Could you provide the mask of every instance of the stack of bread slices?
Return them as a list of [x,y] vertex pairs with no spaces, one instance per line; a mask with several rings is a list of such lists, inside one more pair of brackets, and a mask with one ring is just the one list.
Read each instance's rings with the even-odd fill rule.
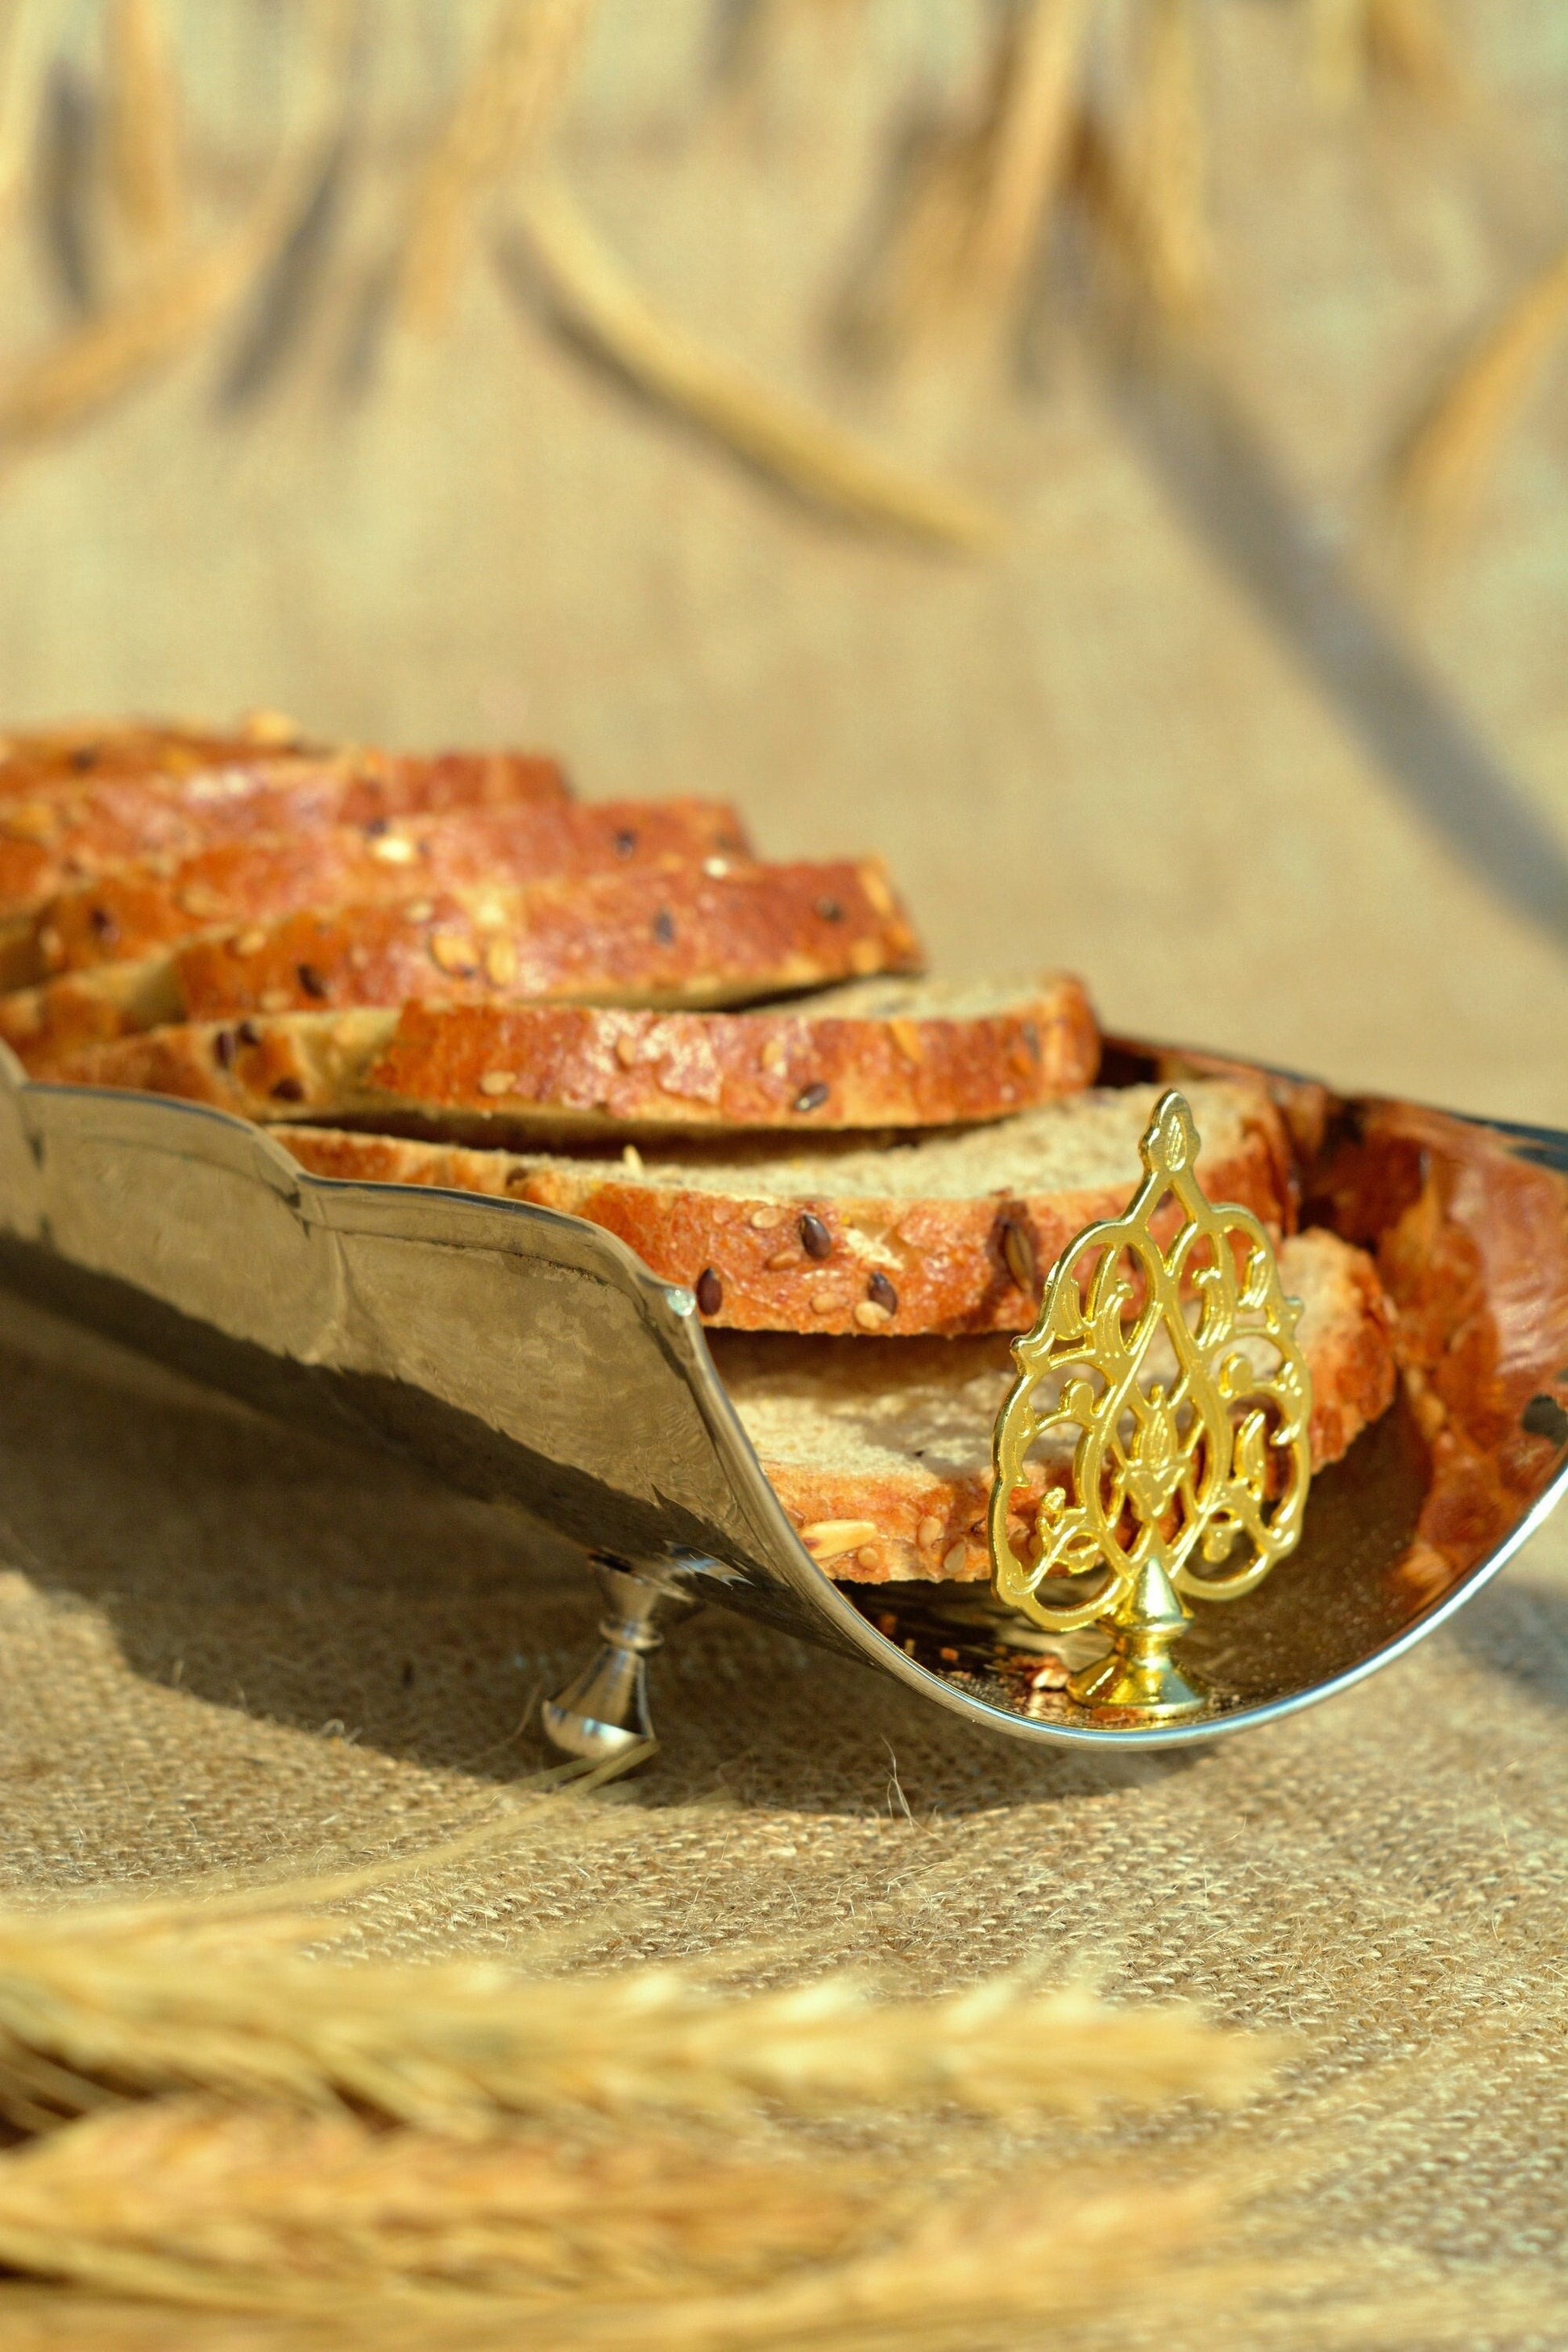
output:
[[[1010,1375],[1009,1338],[1032,1324],[1052,1261],[1087,1221],[1121,1213],[1140,1176],[1138,1145],[1159,1089],[1097,1087],[1100,1039],[1083,986],[1061,973],[1007,987],[929,983],[911,925],[879,860],[763,863],[731,807],[706,800],[582,804],[552,761],[510,752],[411,757],[312,745],[271,719],[224,734],[139,726],[0,740],[0,1033],[35,1076],[156,1090],[262,1120],[306,1168],[327,1176],[460,1188],[546,1205],[598,1223],[694,1295],[721,1376],[801,1539],[831,1575],[857,1585],[985,1576],[990,1433]],[[1297,1233],[1289,1138],[1268,1092],[1252,1083],[1208,1078],[1190,1087],[1209,1197],[1246,1203],[1279,1235],[1285,1283],[1306,1305],[1300,1335],[1314,1375],[1313,1464],[1333,1461],[1394,1394],[1389,1312],[1370,1260],[1324,1230]]]

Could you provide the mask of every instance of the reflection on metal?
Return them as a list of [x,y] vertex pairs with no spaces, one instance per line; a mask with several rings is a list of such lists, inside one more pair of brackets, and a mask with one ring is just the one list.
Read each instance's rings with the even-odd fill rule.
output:
[[[1100,1715],[1073,1703],[1064,1685],[1104,1643],[1093,1631],[1050,1636],[981,1587],[836,1585],[801,1545],[718,1380],[690,1292],[662,1283],[605,1231],[531,1204],[436,1190],[313,1179],[258,1128],[196,1105],[84,1087],[34,1084],[0,1051],[0,1284],[320,1434],[400,1451],[465,1491],[518,1512],[521,1532],[543,1521],[631,1577],[714,1601],[873,1668],[963,1719],[1032,1742],[1120,1749],[1184,1745],[1266,1722],[1347,1687],[1420,1641],[1492,1576],[1568,1486],[1568,1458],[1546,1404],[1568,1405],[1568,1138],[1534,1131],[1515,1140],[1453,1116],[1303,1090],[1332,1130],[1382,1154],[1368,1199],[1395,1215],[1428,1184],[1433,1240],[1412,1207],[1400,1247],[1479,1269],[1485,1298],[1463,1302],[1470,1329],[1490,1318],[1483,1412],[1453,1420],[1467,1508],[1448,1509],[1431,1433],[1438,1381],[1402,1400],[1314,1481],[1291,1569],[1226,1609],[1199,1610],[1182,1639],[1181,1661],[1202,1708],[1152,1722]],[[651,1601],[615,1581],[609,1676],[555,1702],[562,1729],[636,1732]],[[1119,1066],[1129,1079],[1183,1074],[1162,1049],[1124,1049]],[[1450,1196],[1471,1220],[1450,1247],[1442,1223]],[[1528,1226],[1509,1223],[1527,1192]]]
[[693,1597],[668,1578],[641,1572],[604,1557],[595,1557],[592,1565],[607,1609],[598,1626],[602,1645],[586,1666],[556,1697],[545,1703],[541,1713],[551,1744],[565,1754],[595,1761],[614,1759],[642,1744],[652,1753],[655,1742],[647,1699],[647,1658],[663,1643],[655,1621],[665,1605],[689,1606]]
[[[1145,1175],[1123,1218],[1090,1224],[1062,1253],[1047,1281],[1037,1326],[1013,1347],[1020,1372],[995,1423],[989,1532],[994,1588],[1000,1600],[1047,1632],[1065,1635],[1098,1622],[1110,1634],[1110,1652],[1072,1675],[1066,1686],[1079,1704],[1154,1724],[1199,1712],[1205,1697],[1172,1663],[1169,1652],[1192,1620],[1186,1599],[1234,1600],[1252,1591],[1300,1540],[1310,1481],[1310,1373],[1294,1336],[1301,1307],[1284,1294],[1269,1235],[1249,1210],[1209,1204],[1194,1174],[1199,1141],[1187,1099],[1173,1089],[1163,1097],[1140,1147]],[[1045,1485],[1029,1542],[1018,1510],[1030,1503],[1029,1457],[1037,1444],[1074,1441],[1064,1482]],[[1163,1243],[1154,1229],[1173,1206],[1181,1220]]]

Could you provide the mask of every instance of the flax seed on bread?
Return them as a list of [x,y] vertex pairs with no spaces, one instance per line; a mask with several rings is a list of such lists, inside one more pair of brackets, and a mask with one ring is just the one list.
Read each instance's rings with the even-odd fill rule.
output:
[[171,1024],[320,1007],[395,1007],[418,1000],[497,1004],[533,1001],[660,1006],[721,1006],[816,987],[853,976],[920,970],[919,944],[879,861],[783,865],[668,861],[632,871],[563,877],[521,887],[437,890],[392,902],[298,915],[177,946],[154,958],[76,973],[0,999],[0,1033],[37,1076],[78,1045]]
[[179,859],[158,854],[115,866],[104,875],[60,892],[33,917],[0,935],[0,988],[35,985],[60,973],[138,960],[191,938],[308,909],[407,898],[411,889],[528,883],[552,876],[614,871],[662,860],[746,857],[752,854],[739,815],[726,804],[688,798],[666,802],[584,803],[542,800],[377,821],[373,826],[320,824],[275,835],[216,842]]
[[[1033,1320],[1044,1276],[1065,1244],[1089,1222],[1121,1213],[1141,1176],[1138,1147],[1162,1088],[1089,1089],[995,1124],[874,1145],[858,1137],[792,1148],[778,1138],[683,1151],[643,1148],[631,1164],[615,1159],[481,1151],[290,1125],[281,1139],[316,1174],[435,1183],[504,1194],[582,1216],[617,1234],[661,1277],[693,1287],[707,1322],[735,1329],[849,1335],[1016,1332]],[[1211,1198],[1240,1202],[1278,1233],[1293,1222],[1288,1150],[1279,1114],[1260,1088],[1213,1082],[1189,1090],[1204,1145],[1199,1171]]]
[[760,1129],[831,1132],[848,1128],[913,1129],[990,1118],[1075,1091],[1095,1076],[1099,1034],[1080,982],[1052,974],[1032,983],[990,989],[906,982],[856,983],[749,1013],[657,1013],[616,1007],[408,1005],[401,1009],[270,1016],[163,1028],[62,1057],[55,1074],[72,1080],[178,1095],[262,1121],[318,1119],[399,1131],[305,1139],[319,1154],[343,1153],[342,1173],[503,1192],[511,1187],[517,1164],[494,1148],[467,1153],[405,1140],[409,1134],[521,1139]]
[[[766,1474],[806,1546],[829,1573],[843,1580],[981,1580],[990,1573],[986,1537],[992,1430],[1015,1370],[1004,1339],[873,1339],[854,1347],[831,1339],[716,1332],[710,1336],[715,1363]],[[1390,1309],[1370,1257],[1323,1229],[1312,1229],[1284,1241],[1279,1256],[1285,1289],[1304,1303],[1298,1335],[1311,1371],[1315,1392],[1310,1440],[1315,1469],[1337,1459],[1393,1400],[1395,1379]],[[1038,1470],[1030,1502],[1018,1514],[1027,1528],[1045,1476]]]
[[257,750],[243,759],[174,771],[62,768],[0,793],[0,926],[16,926],[33,916],[57,894],[106,874],[126,862],[158,856],[175,861],[217,844],[342,824],[373,831],[400,817],[457,810],[563,803],[570,795],[557,763],[533,755],[448,753],[424,758],[370,751],[280,756]]

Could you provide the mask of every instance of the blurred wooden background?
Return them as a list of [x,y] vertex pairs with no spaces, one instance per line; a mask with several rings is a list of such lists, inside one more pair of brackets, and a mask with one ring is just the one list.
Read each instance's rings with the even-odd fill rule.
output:
[[[283,708],[319,730],[409,743],[508,738],[558,747],[587,794],[706,789],[735,795],[772,853],[884,848],[946,968],[1082,967],[1109,1020],[1508,1115],[1568,1120],[1568,374],[1557,359],[1568,201],[1568,16],[1543,0],[1109,0],[1053,37],[1077,40],[1051,184],[1006,281],[964,296],[889,226],[995,110],[996,60],[1047,12],[935,0],[602,0],[550,125],[551,173],[662,323],[1000,522],[979,552],[834,516],[615,364],[529,223],[528,126],[487,149],[473,94],[507,12],[411,0],[324,12],[339,66],[312,84],[310,11],[240,0],[123,10],[0,4],[11,37],[12,217],[0,248],[0,713],[16,721],[88,710]],[[457,173],[457,263],[424,310],[405,298],[408,236],[441,155]],[[180,256],[216,252],[273,190],[276,235],[198,299]],[[902,351],[866,328],[900,266],[938,287]],[[1171,238],[1139,247],[1138,192],[1158,164]],[[1412,428],[1447,392],[1445,438],[1398,474]],[[146,287],[184,287],[191,321],[148,325]],[[1106,151],[1133,197],[1105,198]]]

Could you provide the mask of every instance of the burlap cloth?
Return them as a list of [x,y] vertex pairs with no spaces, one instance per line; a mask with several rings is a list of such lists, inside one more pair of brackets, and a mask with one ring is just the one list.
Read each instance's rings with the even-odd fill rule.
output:
[[[345,373],[345,316],[313,313],[289,371],[244,413],[220,406],[212,358],[193,360],[75,443],[16,467],[0,498],[0,708],[10,717],[90,708],[284,706],[314,725],[395,740],[521,737],[563,748],[589,793],[714,790],[736,796],[773,853],[882,847],[947,970],[1061,961],[1085,969],[1113,1021],[1469,1108],[1568,1121],[1568,960],[1434,834],[1112,415],[1070,333],[1041,332],[1024,386],[869,392],[823,358],[822,319],[875,195],[877,141],[974,28],[965,8],[797,9],[758,122],[702,97],[706,10],[607,5],[564,159],[608,236],[671,312],[898,447],[976,484],[1008,515],[1007,545],[987,564],[952,562],[825,527],[586,367],[477,267],[446,341],[390,345],[370,383]],[[1301,2032],[1302,2074],[1231,2134],[1289,2135],[1294,2101],[1339,2079],[1368,2109],[1352,2163],[1312,2192],[1324,2242],[1369,2235],[1493,2260],[1560,2246],[1568,2116],[1561,1990],[1568,1938],[1568,1522],[1411,1660],[1323,1710],[1186,1759],[1044,1758],[973,1735],[871,1675],[711,1612],[679,1632],[654,1673],[663,1755],[649,1778],[577,1805],[514,1791],[541,1759],[533,1710],[589,1643],[595,1604],[573,1558],[405,1472],[318,1448],[6,1305],[0,1314],[0,1874],[31,1897],[292,1872],[418,1848],[494,1816],[500,1843],[457,1872],[395,1878],[357,1906],[367,1952],[509,1951],[552,1929],[578,1934],[581,1961],[733,1953],[755,1975],[858,1960],[930,1988],[1018,1962],[1087,1967],[1115,1994],[1195,1997],[1220,2016]],[[1489,98],[1454,139],[1398,108],[1347,127],[1302,107],[1298,22],[1287,10],[1207,10],[1224,369],[1309,525],[1350,548],[1367,529],[1377,457],[1434,368],[1559,223],[1568,155],[1556,12],[1520,4],[1456,14],[1473,35]],[[1562,621],[1568,498],[1559,394],[1508,446],[1464,562],[1417,600],[1386,609],[1548,824],[1563,818]],[[425,9],[384,11],[379,70],[406,84],[452,63]],[[374,258],[386,209],[357,184],[342,234]],[[41,331],[49,308],[13,256],[11,334]],[[217,53],[212,73],[233,120],[244,88]]]
[[[534,1706],[592,1639],[594,1605],[580,1562],[535,1531],[451,1497],[416,1473],[289,1433],[32,1312],[6,1306],[0,1341],[0,1758],[5,1885],[31,1897],[268,1878],[420,1852],[489,1822],[497,1842],[453,1868],[393,1873],[357,1901],[351,1952],[526,1954],[563,1937],[569,1965],[701,1957],[769,1981],[848,1963],[907,1989],[947,1989],[1005,1967],[1086,1970],[1118,1997],[1195,1999],[1218,2017],[1301,2035],[1300,2066],[1264,2105],[1218,2126],[1182,2112],[1134,2136],[1287,2143],[1304,2116],[1329,2171],[1302,2192],[1319,2236],[1491,2262],[1560,2250],[1568,2092],[1562,2054],[1568,1864],[1568,1528],[1550,1528],[1503,1580],[1407,1662],[1317,1713],[1183,1759],[1047,1757],[973,1733],[868,1672],[710,1612],[680,1629],[654,1671],[663,1751],[648,1777],[581,1801],[518,1788],[542,1759]],[[1322,2132],[1321,2101],[1340,2084],[1360,2118],[1351,2137]]]

